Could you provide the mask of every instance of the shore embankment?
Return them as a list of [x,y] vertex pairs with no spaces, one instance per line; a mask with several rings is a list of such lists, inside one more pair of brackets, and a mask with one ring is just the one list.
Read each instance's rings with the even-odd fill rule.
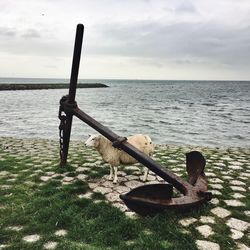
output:
[[[57,249],[75,249],[79,246],[83,249],[180,249],[186,244],[188,249],[209,249],[213,250],[224,249],[248,249],[249,245],[250,205],[250,148],[211,148],[205,147],[165,145],[157,146],[153,158],[164,167],[185,179],[187,179],[185,159],[185,153],[194,150],[201,151],[207,162],[205,171],[213,198],[205,206],[185,214],[167,212],[152,218],[146,219],[139,217],[127,208],[119,197],[120,193],[125,193],[138,186],[165,182],[160,177],[150,172],[146,183],[142,182],[143,169],[140,164],[120,167],[118,171],[118,184],[108,180],[109,166],[103,163],[100,156],[94,149],[84,147],[83,143],[78,141],[70,141],[68,164],[65,168],[59,168],[59,142],[45,139],[25,139],[5,137],[0,137],[0,235],[3,235],[0,248],[17,249],[42,249],[52,245]],[[112,241],[103,241],[109,234],[113,234]]]
[[[41,84],[38,83],[34,84],[0,84],[0,91],[13,90],[31,90],[48,89],[65,89],[69,87],[69,84],[54,83],[52,84]],[[85,84],[80,83],[76,86],[79,88],[101,88],[110,87],[106,85],[101,83],[83,83]]]

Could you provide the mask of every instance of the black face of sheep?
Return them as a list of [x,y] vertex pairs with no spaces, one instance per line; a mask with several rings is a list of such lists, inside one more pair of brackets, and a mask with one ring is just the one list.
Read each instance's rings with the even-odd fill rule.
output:
[[[93,147],[99,152],[102,157],[103,161],[110,164],[110,174],[109,179],[116,183],[117,183],[117,176],[118,166],[137,163],[137,161],[126,153],[113,147],[111,142],[103,136],[99,135],[92,135],[85,141],[85,146],[89,147]],[[154,148],[151,138],[147,135],[137,134],[139,135],[134,135],[127,138],[127,141],[135,147],[147,155],[150,156],[153,154]],[[145,173],[142,181],[146,181],[149,170],[145,167]]]

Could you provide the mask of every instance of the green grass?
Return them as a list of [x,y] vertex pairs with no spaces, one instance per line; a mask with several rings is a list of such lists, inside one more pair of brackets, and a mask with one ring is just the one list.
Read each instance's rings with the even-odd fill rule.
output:
[[[89,154],[96,155],[91,151],[82,152],[82,148],[78,145],[71,148],[69,156],[70,164],[64,169],[58,168],[58,157],[56,153],[49,157],[42,151],[37,150],[37,154],[31,155],[27,153],[17,158],[16,148],[6,150],[3,146],[0,152],[0,171],[9,171],[8,175],[0,177],[0,186],[9,185],[9,188],[0,188],[0,205],[5,207],[0,209],[0,244],[10,245],[5,249],[43,249],[43,245],[50,240],[58,243],[57,249],[154,249],[197,249],[195,242],[197,239],[211,241],[220,244],[221,249],[236,249],[236,243],[230,236],[230,230],[225,224],[225,220],[216,217],[216,224],[211,225],[215,234],[206,239],[199,234],[195,227],[202,225],[198,220],[202,216],[212,216],[210,210],[216,206],[212,204],[205,205],[194,211],[183,214],[167,211],[154,217],[140,217],[130,218],[117,208],[106,202],[105,196],[99,193],[94,193],[91,199],[79,198],[78,194],[84,194],[90,190],[88,183],[79,180],[67,185],[62,185],[60,176],[52,179],[47,182],[41,182],[40,177],[51,171],[71,177],[76,177],[74,164],[82,166],[86,163],[93,162],[88,158]],[[170,169],[184,163],[184,154],[186,149],[170,147],[156,155],[160,162],[166,163]],[[250,219],[243,213],[250,208],[248,191],[242,201],[246,203],[246,207],[231,208],[232,216],[246,221]],[[100,178],[109,172],[108,168],[92,166],[88,174],[89,180]],[[229,209],[223,202],[223,199],[231,199],[232,191],[230,187],[230,181],[224,181],[222,196],[217,198],[221,199],[220,206]],[[36,243],[26,243],[21,238],[31,234],[38,234],[42,237]],[[204,155],[210,160],[211,154],[219,161],[222,154],[216,150],[204,149]],[[196,218],[197,222],[187,227],[180,226],[179,220],[190,217]],[[67,230],[67,236],[56,236],[54,232],[61,229]],[[17,232],[6,228],[19,225],[24,228]],[[249,238],[246,234],[239,242],[249,245]],[[177,164],[169,162],[163,156],[167,156],[171,159],[179,159]],[[222,178],[219,169],[212,169],[218,178]],[[249,160],[249,155],[241,153],[241,157]],[[231,175],[237,178],[241,172],[235,172]],[[247,171],[248,163],[244,163],[243,168]],[[124,170],[127,174],[131,174],[131,170]],[[9,181],[14,174],[15,180]],[[36,157],[40,156],[40,162]],[[250,185],[249,180],[245,181]],[[181,171],[184,175],[186,171]],[[41,170],[39,173],[34,171]],[[50,166],[49,170],[45,169]]]

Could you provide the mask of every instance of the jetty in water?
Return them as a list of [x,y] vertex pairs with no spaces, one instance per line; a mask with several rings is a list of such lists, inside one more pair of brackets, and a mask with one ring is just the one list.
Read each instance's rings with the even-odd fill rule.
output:
[[[0,91],[9,90],[33,90],[50,89],[68,89],[69,85],[69,84],[62,83],[48,84],[39,84],[35,83],[37,84],[0,84]],[[78,88],[103,88],[108,87],[110,86],[100,83],[79,83],[78,86]]]

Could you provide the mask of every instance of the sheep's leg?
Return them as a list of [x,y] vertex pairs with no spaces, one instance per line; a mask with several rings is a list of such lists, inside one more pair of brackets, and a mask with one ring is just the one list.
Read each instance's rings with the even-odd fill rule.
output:
[[143,182],[146,182],[149,171],[150,170],[146,167],[144,167],[144,171]]
[[114,167],[114,178],[113,183],[117,183],[118,176],[117,178],[118,167],[116,167],[118,166]]
[[113,166],[110,165],[110,174],[108,179],[111,180],[113,179]]

